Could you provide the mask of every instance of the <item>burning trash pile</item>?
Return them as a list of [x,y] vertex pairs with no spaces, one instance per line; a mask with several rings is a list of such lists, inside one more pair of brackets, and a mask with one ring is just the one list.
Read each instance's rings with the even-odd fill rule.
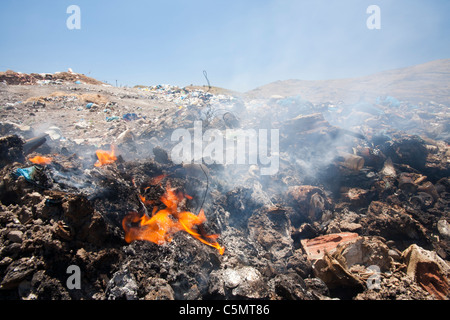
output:
[[[254,99],[209,93],[203,90],[160,86],[121,89],[90,85],[79,89],[108,98],[94,108],[77,110],[77,99],[69,101],[70,95],[58,95],[59,101],[46,101],[46,108],[57,108],[68,115],[81,113],[87,126],[76,130],[79,117],[63,126],[65,120],[46,129],[10,122],[10,113],[21,104],[0,111],[6,120],[0,127],[0,223],[0,298],[5,299],[186,299],[190,300],[227,299],[306,300],[344,299],[448,299],[450,295],[449,279],[450,235],[450,154],[444,130],[426,135],[426,121],[437,121],[438,117],[421,117],[420,135],[413,134],[409,124],[400,129],[391,111],[393,107],[416,112],[403,101],[389,109],[384,106],[398,101],[384,99],[365,105],[364,121],[357,121],[359,107],[328,103],[314,104],[298,97],[274,97],[270,99]],[[106,122],[103,107],[128,116]],[[142,101],[135,118],[133,109],[123,107],[133,100]],[[16,87],[9,85],[1,90],[4,97]],[[51,90],[66,90],[59,84],[48,84]],[[417,120],[403,113],[403,119]],[[16,103],[10,95],[7,103]],[[78,142],[80,135],[90,136]],[[79,279],[71,271],[78,270]]]

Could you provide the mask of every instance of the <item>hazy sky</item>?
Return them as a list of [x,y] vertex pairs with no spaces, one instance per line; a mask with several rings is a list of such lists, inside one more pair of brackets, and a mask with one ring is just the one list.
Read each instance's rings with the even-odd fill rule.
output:
[[[277,0],[204,0],[114,1],[78,0],[38,1],[0,0],[0,71],[9,69],[28,73],[66,71],[70,66],[73,70],[113,84],[117,80],[119,84],[132,86],[138,84],[150,85],[167,83],[182,86],[192,84],[207,84],[202,74],[205,69],[212,85],[243,91],[278,80],[295,79],[309,80],[351,77],[371,74],[375,72],[418,64],[438,59],[450,58],[450,0],[369,0]],[[365,23],[370,15],[365,12],[369,5],[378,5],[381,11],[381,30],[370,30]],[[80,7],[80,29],[69,30],[65,22],[72,15],[65,12],[71,4]]]

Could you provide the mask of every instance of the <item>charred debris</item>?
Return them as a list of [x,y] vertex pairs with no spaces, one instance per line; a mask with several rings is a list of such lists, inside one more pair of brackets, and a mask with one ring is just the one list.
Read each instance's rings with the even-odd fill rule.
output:
[[[297,97],[273,97],[269,99],[252,99],[171,86],[130,88],[115,97],[164,101],[169,106],[156,115],[143,107],[122,117],[120,102],[87,102],[68,94],[42,99],[49,112],[53,106],[75,112],[84,112],[89,125],[89,115],[101,114],[94,124],[82,128],[53,126],[43,133],[21,123],[5,120],[0,125],[0,244],[0,299],[266,299],[279,300],[362,299],[449,299],[450,201],[448,115],[442,118],[442,106],[430,102],[417,105],[385,97],[371,103],[347,105],[343,102],[314,104]],[[279,168],[274,175],[261,175],[261,165],[229,165],[218,163],[173,163],[171,155],[173,130],[180,128],[192,130],[195,121],[202,121],[203,129],[279,129]],[[42,107],[37,100],[20,102],[5,98],[12,83],[2,85],[3,101],[10,107],[1,109],[3,119],[10,119],[10,113]],[[69,289],[67,268],[73,265],[80,268],[79,288]],[[73,92],[99,90],[104,98],[115,88],[86,84]],[[102,129],[104,125],[113,126],[102,139],[88,140]],[[37,85],[63,90],[61,84],[48,81]],[[80,132],[88,137],[82,141],[72,131]],[[26,81],[36,85],[36,78],[21,77]],[[114,113],[102,114],[108,108]]]

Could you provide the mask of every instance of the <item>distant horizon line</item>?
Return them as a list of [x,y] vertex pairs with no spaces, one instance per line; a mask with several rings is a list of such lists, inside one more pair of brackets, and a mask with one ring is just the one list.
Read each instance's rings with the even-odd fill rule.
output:
[[[251,89],[244,91],[240,91],[235,89],[231,89],[226,87],[211,85],[212,88],[216,88],[223,89],[240,93],[250,92],[251,91],[267,85],[289,81],[314,82],[331,81],[336,80],[354,80],[367,77],[374,76],[381,73],[397,71],[404,69],[412,68],[428,64],[447,61],[450,63],[450,58],[443,58],[428,61],[423,63],[415,64],[402,67],[387,69],[359,76],[351,77],[338,77],[334,78],[314,79],[310,79],[292,78],[281,80],[275,80],[262,85],[257,86]],[[198,84],[192,83],[184,85],[185,86],[174,85],[170,83],[157,83],[148,85],[139,83],[133,85],[128,83],[124,84],[122,83],[115,85],[108,80],[99,80],[99,78],[93,77],[89,75],[93,72],[85,73],[80,73],[73,71],[74,74],[79,74],[116,87],[122,87],[133,88],[141,86],[145,87],[149,87],[157,85],[167,85],[176,86],[180,88],[191,87],[209,87],[205,84]],[[33,74],[56,74],[60,73],[69,72],[70,66],[66,71],[44,72],[31,72],[29,73],[20,71],[16,71],[12,69],[8,68],[5,70],[0,70],[0,73],[4,73],[10,71],[17,73],[30,75]],[[118,79],[113,81],[118,82]]]

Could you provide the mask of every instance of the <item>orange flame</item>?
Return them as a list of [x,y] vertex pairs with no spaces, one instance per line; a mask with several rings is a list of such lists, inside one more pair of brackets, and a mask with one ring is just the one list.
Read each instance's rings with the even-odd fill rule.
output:
[[39,156],[35,156],[35,157],[29,159],[32,163],[42,165],[47,165],[51,163],[52,162],[52,158],[48,157]]
[[115,149],[112,145],[110,151],[101,150],[97,150],[96,153],[98,159],[94,166],[99,167],[114,163],[117,159],[117,158],[115,155]]
[[146,205],[152,205],[156,202],[155,201],[151,200],[146,200],[146,198],[144,196],[140,195],[139,196],[139,197],[143,204],[144,203]]
[[[181,192],[177,194],[167,184],[166,192],[161,198],[161,200],[167,208],[157,211],[157,207],[153,208],[152,217],[145,215],[140,216],[135,212],[131,212],[123,219],[122,224],[125,231],[125,241],[129,243],[135,240],[144,240],[153,242],[159,245],[172,241],[172,235],[179,231],[185,231],[198,240],[207,245],[217,249],[222,256],[225,249],[216,242],[218,235],[204,235],[197,232],[193,229],[207,221],[203,210],[201,210],[198,216],[188,211],[179,211],[178,204],[183,200],[184,196]],[[146,200],[141,195],[141,200]]]

